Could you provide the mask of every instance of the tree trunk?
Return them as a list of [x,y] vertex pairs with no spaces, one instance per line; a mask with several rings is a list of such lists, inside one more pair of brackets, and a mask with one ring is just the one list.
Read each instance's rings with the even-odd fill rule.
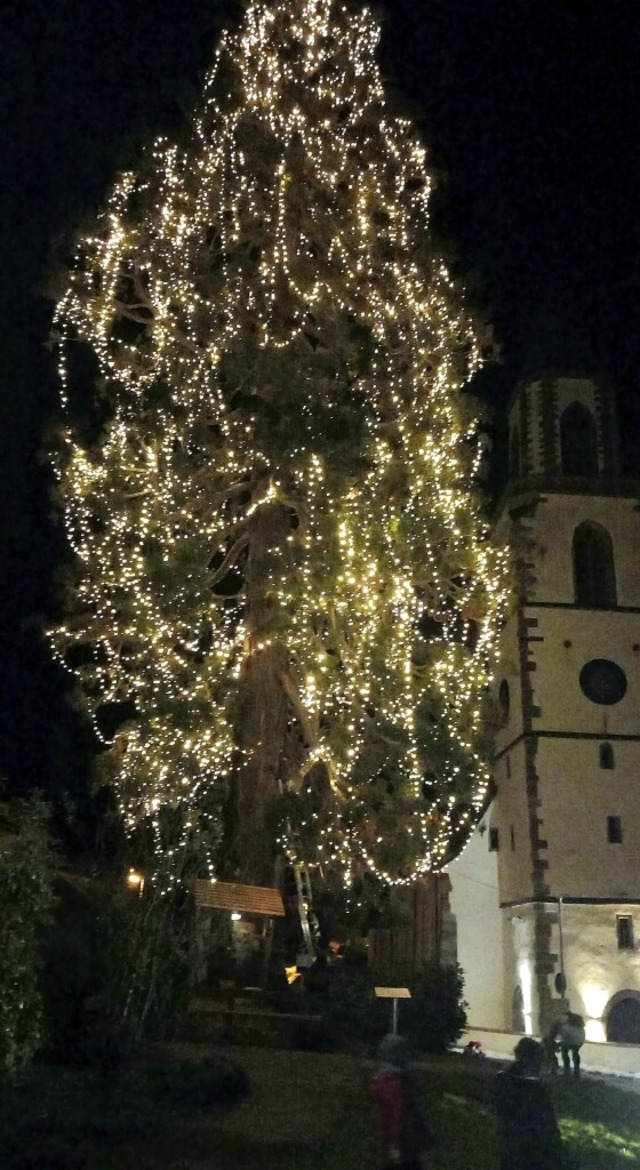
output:
[[287,735],[289,704],[280,681],[288,666],[288,650],[270,636],[276,602],[264,568],[264,556],[272,549],[282,544],[290,531],[289,511],[281,504],[266,504],[255,511],[255,523],[252,527],[246,571],[246,603],[247,651],[240,678],[241,699],[236,734],[237,745],[243,751],[236,769],[235,784],[237,824],[235,838],[234,858],[238,875],[255,884],[273,884],[276,851],[267,819],[268,806],[280,791],[280,766]]

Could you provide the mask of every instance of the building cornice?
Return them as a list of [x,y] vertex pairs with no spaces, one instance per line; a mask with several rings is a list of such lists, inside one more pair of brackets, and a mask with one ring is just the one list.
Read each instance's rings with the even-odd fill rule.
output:
[[640,906],[640,897],[631,898],[627,897],[580,897],[559,895],[555,896],[549,895],[544,897],[524,898],[500,903],[500,909],[506,909],[531,906],[532,907],[540,906],[552,908],[556,908],[561,904],[565,906],[570,905],[574,906],[579,905],[591,906],[595,905],[608,906],[626,906],[635,905]]
[[595,607],[588,607],[577,605],[573,602],[547,601],[521,601],[519,604],[522,609],[551,609],[574,610],[583,613],[604,613],[611,615],[618,613],[624,614],[635,613],[640,613],[640,606],[623,606],[623,605]]
[[522,742],[545,738],[550,739],[583,740],[605,742],[640,742],[640,734],[633,734],[609,732],[605,733],[559,731],[542,729],[537,729],[521,733],[513,739],[492,757],[494,763],[501,759],[516,746]]
[[506,511],[511,512],[525,507],[529,508],[545,501],[548,496],[560,496],[583,497],[590,500],[594,498],[613,498],[632,501],[637,504],[640,500],[640,484],[637,480],[618,477],[609,479],[597,478],[569,477],[559,474],[554,476],[542,475],[531,475],[515,481],[510,481],[500,495],[492,512],[492,526],[495,527]]

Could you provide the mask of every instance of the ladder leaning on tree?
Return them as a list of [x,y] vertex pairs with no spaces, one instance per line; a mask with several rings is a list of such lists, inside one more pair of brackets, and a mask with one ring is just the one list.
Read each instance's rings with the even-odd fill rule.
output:
[[304,947],[309,961],[313,961],[316,955],[316,948],[318,932],[318,925],[312,910],[312,892],[309,872],[306,866],[294,864],[293,869],[296,887],[298,911],[301,925]]

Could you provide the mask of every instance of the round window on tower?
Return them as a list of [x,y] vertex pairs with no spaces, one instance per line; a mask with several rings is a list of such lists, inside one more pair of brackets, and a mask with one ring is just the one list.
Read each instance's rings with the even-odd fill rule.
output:
[[611,660],[601,659],[595,659],[586,663],[581,670],[579,680],[582,691],[590,701],[602,705],[612,705],[618,703],[624,698],[627,688],[627,681],[625,673],[619,665]]

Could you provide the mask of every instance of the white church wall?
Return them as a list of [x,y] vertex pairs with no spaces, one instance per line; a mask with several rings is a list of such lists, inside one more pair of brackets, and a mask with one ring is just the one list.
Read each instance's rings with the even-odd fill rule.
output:
[[[497,755],[517,737],[521,729],[523,719],[520,655],[518,640],[518,628],[517,615],[514,611],[508,618],[502,631],[500,641],[500,658],[496,669],[493,688],[500,724],[496,731],[495,740],[495,748]],[[504,682],[508,688],[508,711],[502,710],[500,700],[500,688]]]
[[[526,612],[538,622],[536,633],[541,640],[535,643],[530,653],[535,663],[534,702],[541,712],[534,718],[533,731],[565,731],[601,735],[604,739],[610,734],[640,734],[640,651],[633,647],[640,646],[640,615],[607,610],[568,610],[530,606]],[[580,672],[587,661],[600,658],[613,660],[624,670],[627,680],[627,690],[622,700],[612,705],[600,705],[587,698],[580,687]]]
[[465,850],[447,869],[451,883],[450,906],[456,919],[458,961],[465,974],[464,997],[468,1004],[467,1014],[470,1025],[498,1028],[504,1027],[503,950],[502,923],[498,900],[497,854],[489,851],[488,830],[488,818],[483,818],[484,831],[475,830]]
[[527,897],[530,891],[531,875],[531,849],[526,782],[525,744],[521,737],[497,761],[494,773],[497,794],[491,807],[491,826],[498,831],[498,845],[497,860],[499,881],[500,901],[506,903],[520,900]]
[[585,520],[602,525],[609,533],[612,541],[618,606],[637,606],[640,602],[640,563],[636,552],[640,542],[640,515],[637,511],[635,499],[604,496],[578,496],[558,493],[549,496],[538,505],[532,527],[534,542],[532,553],[535,558],[535,581],[531,593],[531,598],[562,604],[571,604],[575,601],[572,553],[572,541],[575,528]]
[[564,971],[567,982],[567,998],[572,1008],[585,1017],[587,1038],[594,1041],[604,1041],[606,1037],[606,1016],[608,1007],[613,997],[624,991],[640,992],[640,955],[637,940],[631,948],[619,949],[617,933],[617,919],[621,914],[632,919],[635,938],[640,934],[640,904],[564,904],[562,908],[562,930]]
[[520,994],[522,1011],[522,1030],[527,1034],[536,1034],[539,1028],[538,1009],[534,979],[536,951],[533,914],[530,906],[511,907],[505,911],[506,936],[505,943],[505,970],[511,986],[505,987],[507,1006],[511,1005],[511,1025],[515,1028],[515,1017],[513,1009],[516,994]]
[[[550,891],[555,896],[605,898],[634,898],[638,896],[638,858],[640,854],[640,819],[638,815],[637,783],[640,772],[640,745],[631,741],[614,741],[612,745],[615,768],[602,769],[599,757],[600,740],[594,739],[540,738],[536,758],[540,804],[541,835],[546,841],[547,879]],[[618,843],[608,841],[608,820],[610,816],[619,816],[622,840]]]

